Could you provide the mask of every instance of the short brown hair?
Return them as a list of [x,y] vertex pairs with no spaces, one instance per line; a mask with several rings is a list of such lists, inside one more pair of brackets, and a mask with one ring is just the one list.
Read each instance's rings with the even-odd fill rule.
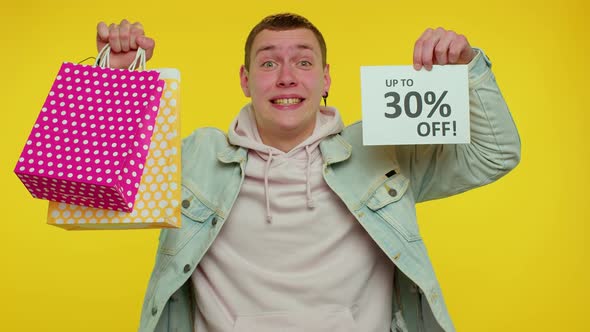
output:
[[312,31],[316,37],[320,46],[323,67],[326,65],[327,49],[325,41],[320,31],[308,20],[304,17],[293,13],[282,13],[278,14],[272,15],[266,17],[255,26],[253,27],[248,36],[245,45],[245,58],[244,63],[247,70],[249,66],[251,58],[251,49],[255,38],[262,30],[280,31],[291,30],[301,28],[308,29]]

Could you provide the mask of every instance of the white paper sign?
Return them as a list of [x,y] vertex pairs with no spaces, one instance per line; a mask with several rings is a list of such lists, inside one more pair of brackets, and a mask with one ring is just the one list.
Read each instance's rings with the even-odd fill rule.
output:
[[429,144],[470,143],[468,73],[467,65],[447,65],[445,66],[434,66],[430,72],[423,69],[417,71],[411,66],[361,66],[363,145]]

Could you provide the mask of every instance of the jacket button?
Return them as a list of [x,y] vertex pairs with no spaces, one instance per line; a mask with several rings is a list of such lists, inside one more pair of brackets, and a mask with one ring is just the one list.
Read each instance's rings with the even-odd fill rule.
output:
[[157,313],[158,311],[158,310],[156,306],[153,306],[151,312],[154,317]]
[[393,197],[395,197],[397,195],[397,191],[396,190],[392,188],[393,189],[389,189],[388,194]]
[[212,220],[212,224],[214,227],[217,223],[218,222],[216,217],[215,216]]
[[190,264],[186,264],[184,267],[183,271],[185,272],[183,273],[187,273],[190,272],[191,268]]
[[184,209],[185,207],[185,209],[189,207],[190,205],[190,201],[188,200],[183,200],[181,204]]

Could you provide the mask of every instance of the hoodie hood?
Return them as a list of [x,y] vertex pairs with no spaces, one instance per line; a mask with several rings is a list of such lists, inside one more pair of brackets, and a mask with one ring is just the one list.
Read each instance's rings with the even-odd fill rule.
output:
[[312,135],[292,149],[291,151],[285,152],[267,145],[263,143],[258,130],[253,109],[251,104],[246,104],[241,110],[230,126],[228,135],[230,143],[235,145],[259,152],[261,156],[266,155],[271,151],[273,155],[282,155],[289,156],[295,154],[306,146],[318,145],[321,140],[329,135],[336,134],[342,131],[344,127],[339,113],[335,108],[320,106],[320,109],[316,116],[316,125]]
[[265,196],[267,213],[266,220],[271,223],[272,217],[270,209],[270,199],[268,181],[269,171],[273,158],[290,159],[298,159],[305,158],[307,161],[306,172],[307,176],[306,183],[306,193],[301,193],[307,195],[307,204],[308,208],[314,208],[314,203],[311,191],[310,178],[310,165],[314,155],[319,156],[319,145],[322,139],[330,135],[336,134],[342,131],[344,126],[339,113],[335,108],[320,106],[320,109],[316,116],[316,124],[313,133],[306,139],[288,152],[285,152],[263,143],[257,127],[253,108],[251,104],[246,104],[241,110],[230,126],[228,133],[230,143],[253,151],[261,158],[266,161],[264,173]]

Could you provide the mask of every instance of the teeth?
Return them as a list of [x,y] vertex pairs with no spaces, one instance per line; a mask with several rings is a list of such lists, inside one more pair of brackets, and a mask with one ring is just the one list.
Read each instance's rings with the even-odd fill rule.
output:
[[286,105],[296,104],[301,102],[301,99],[299,98],[284,98],[282,99],[277,99],[273,101],[275,104]]

